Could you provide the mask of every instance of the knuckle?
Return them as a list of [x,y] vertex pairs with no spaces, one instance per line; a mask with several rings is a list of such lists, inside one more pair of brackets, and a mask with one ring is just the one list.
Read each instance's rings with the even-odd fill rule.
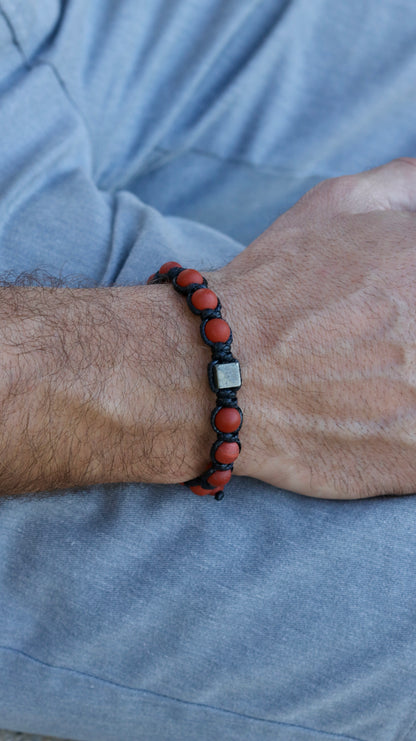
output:
[[352,175],[344,175],[338,177],[325,179],[316,184],[306,195],[307,200],[313,200],[318,199],[325,202],[327,207],[338,211],[351,198],[351,194],[355,192],[358,184],[358,180],[356,176]]
[[403,168],[401,169],[410,168],[408,167],[416,168],[416,158],[409,157],[403,156],[404,157],[399,157],[393,160],[388,164],[390,165]]

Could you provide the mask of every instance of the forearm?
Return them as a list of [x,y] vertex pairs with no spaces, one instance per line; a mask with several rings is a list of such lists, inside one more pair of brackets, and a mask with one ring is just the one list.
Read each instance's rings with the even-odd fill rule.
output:
[[1,288],[0,293],[0,396],[1,408],[0,443],[0,492],[4,494],[28,492],[123,481],[179,482],[199,474],[206,466],[211,437],[209,414],[213,402],[208,387],[206,373],[209,352],[199,336],[199,325],[179,296],[164,285],[91,289],[45,288]]

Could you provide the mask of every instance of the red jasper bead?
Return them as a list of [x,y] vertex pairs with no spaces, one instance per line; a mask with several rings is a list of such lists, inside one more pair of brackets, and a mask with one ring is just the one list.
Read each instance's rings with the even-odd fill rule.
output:
[[194,292],[191,298],[191,302],[195,308],[201,311],[205,309],[215,309],[218,304],[218,299],[215,293],[209,289],[205,288],[201,288]]
[[214,495],[223,489],[222,488],[221,486],[218,486],[214,489],[206,489],[200,486],[197,485],[189,487],[191,491],[199,496],[204,496],[208,494],[213,495]]
[[229,464],[234,462],[237,458],[240,452],[239,444],[235,442],[228,443],[223,441],[218,447],[215,453],[215,458],[218,463],[225,464]]
[[179,267],[180,269],[181,265],[179,263],[172,261],[164,263],[161,267],[160,267],[158,272],[161,274],[165,274],[169,272],[170,269],[174,267]]
[[152,274],[147,280],[147,284],[151,284],[154,278],[155,278],[155,274]]
[[224,343],[229,339],[231,331],[229,326],[225,320],[218,318],[213,318],[208,321],[205,326],[205,334],[208,340],[212,342],[219,342]]
[[232,474],[232,470],[226,470],[224,471],[216,471],[212,474],[211,474],[207,480],[211,485],[219,487],[223,487],[230,481]]
[[202,284],[204,279],[202,275],[198,271],[191,269],[185,269],[180,273],[176,279],[177,284],[182,287],[185,287],[193,283]]
[[219,410],[215,416],[214,421],[215,425],[217,429],[225,433],[229,433],[233,432],[238,429],[241,423],[241,418],[240,413],[237,409],[230,407],[224,407]]

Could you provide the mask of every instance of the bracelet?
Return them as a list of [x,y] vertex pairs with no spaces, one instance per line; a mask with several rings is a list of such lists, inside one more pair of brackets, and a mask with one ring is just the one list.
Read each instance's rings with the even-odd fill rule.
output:
[[217,501],[224,498],[223,488],[231,479],[234,463],[240,452],[241,446],[238,434],[242,426],[243,414],[237,403],[237,391],[241,386],[240,364],[231,353],[232,333],[228,324],[221,316],[221,304],[215,293],[207,287],[207,281],[198,271],[184,268],[176,262],[167,262],[154,274],[149,277],[147,284],[171,282],[176,291],[185,296],[189,307],[193,313],[201,317],[200,331],[203,341],[212,349],[212,359],[208,366],[208,379],[211,390],[216,394],[216,405],[211,415],[211,426],[218,436],[211,448],[210,456],[211,460],[210,466],[202,475],[183,483],[196,494],[202,496],[208,494],[213,495]]

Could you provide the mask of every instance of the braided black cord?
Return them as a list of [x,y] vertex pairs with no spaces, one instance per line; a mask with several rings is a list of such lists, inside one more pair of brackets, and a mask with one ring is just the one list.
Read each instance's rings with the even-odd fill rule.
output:
[[[221,312],[221,304],[219,298],[216,308],[199,310],[193,304],[191,300],[194,292],[202,288],[208,288],[208,283],[204,277],[202,283],[192,283],[184,287],[177,284],[177,277],[185,269],[181,267],[173,267],[166,273],[155,272],[150,283],[160,283],[171,282],[176,291],[186,297],[188,305],[193,313],[200,316],[201,320],[200,330],[203,341],[212,349],[212,359],[208,366],[208,377],[210,388],[216,395],[216,406],[211,415],[211,426],[218,436],[211,448],[210,455],[212,466],[200,476],[184,482],[187,487],[200,486],[208,491],[218,488],[208,482],[208,478],[217,471],[233,470],[234,463],[222,464],[216,460],[215,455],[218,448],[223,442],[231,443],[237,443],[241,451],[241,445],[238,435],[243,419],[243,414],[237,403],[237,391],[239,387],[234,388],[220,389],[216,387],[213,374],[215,365],[226,363],[237,362],[231,352],[232,332],[226,342],[213,342],[208,339],[205,333],[205,328],[208,321],[214,318],[222,319]],[[215,415],[224,407],[231,407],[238,410],[241,420],[238,429],[230,433],[224,433],[215,426]],[[224,496],[224,491],[220,491],[215,494],[215,500],[222,500]]]

